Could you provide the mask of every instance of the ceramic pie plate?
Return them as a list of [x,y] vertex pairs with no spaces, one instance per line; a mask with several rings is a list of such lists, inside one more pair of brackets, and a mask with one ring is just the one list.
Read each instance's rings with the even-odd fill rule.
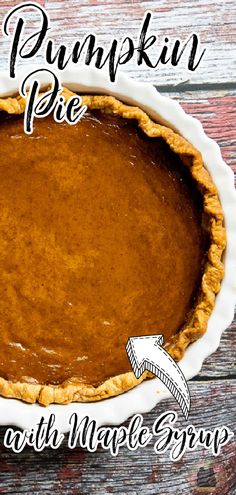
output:
[[[223,162],[218,145],[205,134],[199,121],[186,114],[177,102],[161,95],[151,84],[137,82],[125,75],[120,73],[115,84],[109,82],[106,72],[90,68],[63,71],[59,76],[62,83],[71,90],[80,93],[109,94],[128,104],[136,105],[147,112],[153,119],[168,126],[179,133],[201,152],[206,167],[210,173],[217,187],[224,213],[227,236],[227,246],[224,256],[225,274],[222,282],[220,291],[216,298],[215,306],[208,322],[207,332],[197,341],[189,346],[179,364],[187,380],[198,374],[205,359],[218,348],[222,333],[230,324],[233,318],[236,299],[236,192],[234,186],[234,176],[232,170]],[[59,430],[64,433],[69,430],[69,418],[75,411],[80,419],[87,415],[97,420],[97,425],[120,424],[135,413],[145,413],[155,407],[158,402],[171,396],[159,379],[152,379],[119,396],[94,403],[74,403],[66,405],[51,405],[45,408],[37,404],[27,404],[15,399],[6,399],[0,396],[0,425],[13,425],[25,429],[33,428],[43,415],[46,420],[52,413],[56,415],[56,425]],[[10,96],[16,94],[24,77],[33,70],[27,66],[24,70],[19,71],[16,79],[11,80],[6,73],[0,73],[0,97]],[[42,87],[51,82],[50,76],[45,72],[38,77]]]

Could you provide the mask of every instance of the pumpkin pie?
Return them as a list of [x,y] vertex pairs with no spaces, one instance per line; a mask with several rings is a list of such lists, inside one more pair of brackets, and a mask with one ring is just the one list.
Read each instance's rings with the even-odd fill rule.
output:
[[[223,274],[222,254],[226,243],[222,210],[215,185],[204,165],[200,152],[173,130],[153,121],[139,108],[127,105],[110,96],[85,95],[81,98],[89,110],[75,126],[55,122],[51,116],[36,120],[33,135],[26,135],[22,126],[26,101],[19,96],[0,100],[0,140],[1,144],[0,179],[0,395],[10,398],[18,398],[30,403],[37,401],[42,404],[95,401],[117,395],[130,389],[152,375],[145,372],[139,380],[135,378],[125,350],[128,337],[140,335],[163,334],[166,349],[178,362],[188,345],[205,333]],[[66,99],[73,94],[65,88],[62,93]]]

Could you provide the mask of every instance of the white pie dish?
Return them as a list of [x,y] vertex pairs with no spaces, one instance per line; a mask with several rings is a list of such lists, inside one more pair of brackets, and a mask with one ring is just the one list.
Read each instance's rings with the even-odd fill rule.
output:
[[[204,360],[217,349],[222,332],[228,327],[233,318],[236,293],[236,195],[234,187],[233,172],[222,160],[218,145],[206,136],[200,123],[185,113],[178,103],[159,94],[151,84],[145,83],[137,83],[124,74],[118,75],[116,84],[110,83],[105,73],[95,69],[88,68],[84,69],[66,70],[59,75],[62,83],[72,90],[82,93],[100,93],[111,94],[127,103],[137,105],[145,110],[153,119],[166,124],[181,134],[201,152],[206,167],[209,171],[217,187],[224,212],[227,235],[227,246],[224,257],[225,273],[220,292],[217,297],[215,307],[209,320],[206,334],[188,348],[179,364],[187,379],[191,378],[199,372]],[[65,432],[69,430],[69,419],[72,413],[76,412],[81,418],[87,415],[96,419],[98,425],[107,424],[117,424],[121,423],[130,416],[138,412],[144,413],[150,410],[161,400],[170,395],[158,379],[154,379],[145,382],[128,392],[117,397],[94,403],[81,403],[65,405],[53,405],[43,408],[37,404],[30,405],[13,399],[0,398],[0,424],[9,425],[15,425],[25,429],[33,427],[43,415],[45,419],[52,413],[56,414],[56,424],[60,431]],[[19,89],[20,84],[26,75],[32,71],[32,67],[27,67],[21,70],[15,80],[10,80],[7,74],[0,72],[0,97],[15,94]],[[44,73],[40,79],[42,86],[52,81]]]

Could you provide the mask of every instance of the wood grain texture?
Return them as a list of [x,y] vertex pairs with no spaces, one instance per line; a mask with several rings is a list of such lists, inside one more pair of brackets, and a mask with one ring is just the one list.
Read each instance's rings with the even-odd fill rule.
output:
[[[0,493],[17,494],[38,494],[42,493],[67,494],[89,494],[104,495],[109,493],[155,495],[199,495],[203,493],[209,495],[235,495],[236,485],[236,466],[235,451],[236,443],[235,438],[229,444],[224,447],[219,458],[214,458],[209,452],[199,448],[194,452],[186,453],[182,459],[173,464],[169,458],[169,450],[161,456],[156,455],[153,450],[154,440],[144,449],[132,452],[125,448],[121,449],[118,458],[112,458],[109,453],[100,449],[95,453],[90,453],[80,448],[73,450],[68,449],[66,443],[57,451],[46,450],[38,454],[28,447],[19,456],[2,449],[0,457]],[[222,380],[218,382],[191,382],[190,387],[192,399],[192,408],[188,424],[193,423],[197,429],[203,426],[211,430],[218,426],[228,426],[231,430],[236,431],[235,403],[236,393],[236,380]],[[178,410],[173,400],[168,400],[165,404],[161,403],[150,413],[144,417],[144,424],[151,428],[156,418],[167,409]],[[180,413],[177,427],[181,429],[187,425]],[[4,431],[2,429],[0,439],[2,445]]]
[[[69,47],[77,39],[81,40],[85,34],[96,32],[99,44],[107,48],[112,37],[121,40],[128,35],[136,40],[143,16],[147,10],[151,10],[153,14],[153,20],[150,29],[150,34],[154,34],[158,37],[157,42],[148,51],[150,58],[157,59],[165,36],[169,38],[169,47],[173,45],[175,39],[178,38],[184,42],[193,31],[199,34],[202,47],[206,48],[206,52],[199,66],[195,72],[188,71],[186,62],[189,53],[185,52],[183,58],[178,66],[174,68],[169,64],[165,65],[159,65],[153,70],[144,66],[138,67],[134,58],[126,65],[121,68],[137,79],[152,82],[159,85],[171,85],[185,81],[192,83],[221,83],[234,81],[236,73],[235,59],[236,37],[236,12],[234,0],[205,0],[198,2],[191,0],[180,1],[176,0],[131,1],[119,0],[81,0],[63,0],[51,1],[47,0],[39,2],[46,8],[51,20],[50,36],[58,43],[63,42]],[[6,69],[6,59],[5,55],[9,49],[11,39],[2,37],[0,45],[0,69]],[[31,12],[27,17],[27,24],[26,33],[28,34],[39,25],[38,16]],[[10,7],[16,5],[18,1],[0,1],[0,24]],[[40,53],[36,61],[41,62],[43,58]]]
[[200,120],[207,135],[216,141],[220,146],[223,158],[231,166],[236,174],[236,128],[235,124],[236,108],[236,90],[217,90],[206,91],[200,88],[197,91],[175,92],[162,91],[163,94],[177,100],[181,104],[185,111],[199,120]]
[[199,375],[193,380],[208,380],[224,378],[229,377],[236,378],[236,340],[235,336],[236,332],[236,320],[224,333],[221,339],[220,345],[217,351],[207,358],[203,364],[202,369]]
[[[186,56],[177,68],[166,65],[153,70],[137,66],[134,60],[122,69],[137,80],[149,81],[155,84],[161,92],[178,100],[186,111],[200,120],[207,134],[218,142],[224,159],[236,173],[236,131],[235,120],[236,98],[236,71],[235,60],[236,38],[236,9],[234,0],[203,0],[199,2],[192,0],[155,0],[151,1],[121,0],[40,0],[40,4],[45,6],[51,17],[51,35],[57,43],[63,42],[69,46],[77,39],[81,39],[86,33],[95,32],[99,43],[107,47],[112,36],[121,40],[125,35],[136,37],[144,12],[150,9],[154,14],[150,32],[159,36],[156,51],[166,35],[172,40],[177,37],[184,40],[193,31],[199,34],[202,44],[207,50],[199,67],[194,73],[186,70]],[[71,494],[81,495],[90,493],[100,495],[111,493],[153,495],[236,495],[236,438],[228,444],[217,459],[199,447],[196,452],[188,453],[176,464],[171,463],[167,453],[159,458],[154,454],[153,443],[138,452],[131,452],[123,447],[118,458],[111,458],[110,453],[100,450],[95,455],[79,448],[72,451],[67,448],[66,443],[57,451],[47,450],[37,455],[32,449],[26,449],[19,456],[8,451],[2,446],[5,429],[0,428],[0,494]],[[213,429],[217,426],[227,425],[236,434],[236,417],[235,413],[236,399],[236,319],[223,335],[219,349],[205,361],[200,374],[190,384],[192,407],[188,424]],[[178,410],[173,399],[160,404],[151,412],[144,415],[144,423],[150,427],[158,415],[168,409]],[[7,58],[10,42],[0,34],[0,70],[7,69]],[[18,1],[0,0],[0,24],[11,6],[17,5]],[[28,18],[29,24],[26,30],[28,34],[37,27],[36,17],[31,14]],[[178,427],[182,428],[187,425],[179,413]],[[35,61],[42,61],[41,55]]]

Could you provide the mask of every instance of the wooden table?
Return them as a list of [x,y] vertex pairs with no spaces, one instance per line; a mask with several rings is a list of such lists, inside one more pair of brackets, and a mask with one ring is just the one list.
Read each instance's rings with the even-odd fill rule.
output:
[[[145,10],[149,9],[153,11],[152,31],[162,39],[166,34],[171,38],[179,37],[184,39],[193,31],[198,33],[207,51],[198,69],[194,73],[187,72],[185,63],[173,70],[169,65],[158,67],[154,72],[131,63],[123,68],[134,78],[152,82],[165,94],[177,99],[183,106],[185,110],[199,119],[210,137],[219,142],[224,159],[236,171],[235,155],[236,151],[235,110],[236,97],[235,86],[236,5],[234,0],[203,0],[199,3],[192,0],[125,1],[119,0],[91,0],[45,1],[41,0],[40,4],[45,6],[51,17],[52,31],[50,35],[66,44],[92,31],[96,32],[100,42],[107,46],[110,36],[120,38],[128,34],[135,37]],[[3,427],[0,436],[0,493],[25,494],[102,494],[109,493],[154,495],[200,495],[236,495],[236,478],[235,439],[226,446],[219,458],[215,458],[209,453],[201,449],[188,453],[177,463],[171,463],[168,454],[158,457],[154,453],[152,444],[141,451],[133,452],[123,448],[117,458],[112,458],[108,452],[100,450],[93,454],[81,449],[69,450],[65,445],[55,452],[48,450],[37,454],[31,449],[26,449],[20,455],[12,454],[3,447]],[[190,384],[192,407],[189,421],[197,427],[213,428],[224,424],[236,433],[236,377],[235,362],[236,352],[235,337],[236,321],[224,334],[218,351],[206,360],[200,374]],[[151,426],[157,416],[167,408],[176,408],[175,402],[169,399],[144,416],[145,425]],[[0,37],[0,69],[6,69],[9,41]],[[8,9],[18,2],[0,0],[0,22]],[[185,424],[180,415],[178,427],[183,428]]]

